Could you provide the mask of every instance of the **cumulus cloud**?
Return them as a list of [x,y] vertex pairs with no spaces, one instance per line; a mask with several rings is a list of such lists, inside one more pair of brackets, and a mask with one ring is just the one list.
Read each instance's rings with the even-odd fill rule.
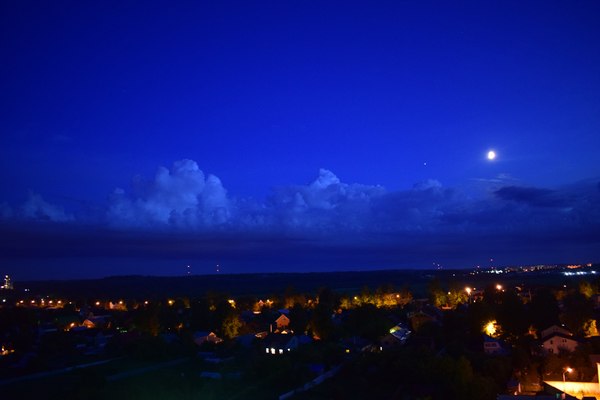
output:
[[219,233],[252,237],[272,234],[328,242],[362,243],[377,241],[397,242],[413,235],[457,235],[462,238],[471,235],[518,235],[525,234],[548,235],[554,232],[598,232],[600,225],[600,194],[597,181],[587,181],[560,188],[549,189],[521,185],[514,179],[478,180],[475,193],[456,187],[445,187],[441,182],[432,179],[417,183],[410,189],[390,191],[381,186],[345,182],[328,169],[321,169],[313,182],[277,187],[264,201],[231,197],[218,177],[205,174],[195,161],[186,159],[175,162],[170,168],[160,167],[152,178],[135,177],[128,189],[116,188],[100,212],[94,212],[99,218],[81,212],[76,219],[58,206],[49,203],[36,194],[31,194],[23,206],[14,210],[6,204],[0,205],[0,217],[5,220],[19,218],[60,222],[83,222],[87,224],[98,224],[125,230],[132,229],[202,233]]
[[[219,178],[204,173],[193,160],[179,160],[169,168],[160,167],[152,178],[135,177],[129,189],[116,188],[103,206],[71,215],[59,206],[50,203],[32,192],[23,205],[11,208],[7,203],[0,203],[0,234],[10,235],[11,241],[0,241],[0,260],[24,260],[22,265],[29,265],[27,257],[60,258],[67,254],[87,260],[136,257],[154,260],[202,260],[204,264],[216,261],[238,266],[240,273],[246,268],[262,269],[266,261],[274,271],[284,268],[364,268],[430,265],[431,261],[444,261],[456,267],[473,265],[490,256],[523,262],[551,262],[572,261],[571,256],[587,261],[596,256],[600,243],[600,186],[597,180],[579,182],[562,187],[548,188],[528,186],[511,177],[470,181],[467,187],[447,187],[437,180],[426,180],[406,189],[390,191],[381,186],[345,182],[328,169],[321,169],[312,182],[277,187],[263,200],[230,197]],[[49,222],[62,222],[59,236],[57,230]]]
[[205,176],[195,161],[184,159],[174,163],[171,169],[160,167],[152,180],[147,181],[139,177],[134,179],[130,193],[118,187],[109,198],[107,217],[109,224],[116,226],[129,227],[166,226],[181,228],[191,228],[212,227],[229,222],[231,205],[220,179],[213,175]]
[[34,193],[30,193],[27,200],[22,206],[20,210],[20,216],[26,219],[34,220],[58,222],[64,222],[73,221],[74,217],[70,214],[67,214],[62,207],[51,204],[47,202],[39,195]]
[[365,224],[372,213],[372,205],[374,200],[383,196],[386,192],[382,186],[343,183],[332,171],[321,169],[316,180],[307,185],[293,185],[277,188],[266,204],[265,211],[273,215],[272,223],[291,229],[308,229],[312,231],[328,232],[339,229],[346,229],[352,231],[365,229]]

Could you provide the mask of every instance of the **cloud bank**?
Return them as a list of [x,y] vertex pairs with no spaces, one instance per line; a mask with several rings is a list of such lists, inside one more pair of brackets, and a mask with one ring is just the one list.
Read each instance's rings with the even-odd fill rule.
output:
[[[427,180],[405,190],[390,191],[382,186],[343,182],[331,171],[322,168],[312,183],[278,187],[263,201],[232,197],[219,178],[203,172],[195,161],[185,159],[175,162],[170,168],[160,167],[152,178],[135,177],[129,188],[114,189],[100,209],[69,212],[59,205],[49,203],[36,193],[30,193],[25,203],[14,208],[0,202],[0,233],[12,235],[13,241],[2,245],[5,259],[12,261],[27,258],[62,257],[66,253],[89,258],[105,255],[112,257],[198,258],[227,259],[240,264],[276,259],[281,270],[298,263],[353,265],[367,267],[427,266],[431,260],[447,260],[450,266],[467,266],[488,255],[506,254],[506,263],[547,255],[576,258],[597,257],[600,246],[600,181],[585,181],[553,189],[520,185],[517,180],[504,176],[489,180],[475,180],[463,187],[446,187],[437,180]],[[39,245],[59,232],[66,240],[54,239],[53,247]]]

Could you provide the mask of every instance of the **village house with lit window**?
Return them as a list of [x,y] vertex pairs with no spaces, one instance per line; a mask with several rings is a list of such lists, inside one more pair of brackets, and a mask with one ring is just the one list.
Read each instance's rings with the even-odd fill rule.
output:
[[562,351],[567,352],[573,352],[579,344],[579,340],[577,340],[569,330],[564,327],[555,325],[541,331],[541,347],[545,353],[558,354]]
[[574,352],[579,344],[579,341],[574,338],[573,337],[557,333],[555,333],[542,340],[542,347],[546,353],[558,354],[562,351],[570,352]]

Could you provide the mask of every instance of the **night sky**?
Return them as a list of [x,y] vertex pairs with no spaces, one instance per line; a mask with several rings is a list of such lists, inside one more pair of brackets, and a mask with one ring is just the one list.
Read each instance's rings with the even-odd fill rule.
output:
[[[120,274],[184,275],[188,264],[194,274],[224,272],[370,270],[394,268],[469,268],[477,266],[600,261],[600,2],[509,1],[460,3],[436,1],[346,2],[307,1],[239,2],[35,2],[8,0],[0,3],[0,184],[0,273],[10,273],[14,280],[95,277]],[[486,156],[491,149],[498,155],[491,161]]]

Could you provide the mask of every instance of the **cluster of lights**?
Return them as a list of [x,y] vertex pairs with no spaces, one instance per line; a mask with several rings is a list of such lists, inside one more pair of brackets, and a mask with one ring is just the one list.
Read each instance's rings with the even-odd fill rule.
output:
[[563,275],[566,276],[578,276],[591,274],[595,275],[597,272],[594,270],[590,271],[586,271],[568,272],[563,272]]
[[[266,348],[266,354],[270,354],[274,355],[278,353],[279,354],[283,354],[284,352],[284,350],[282,349],[278,349],[278,350],[274,348]],[[289,352],[292,350],[289,348],[287,348],[287,351]]]
[[[58,300],[46,299],[43,298],[39,300],[39,307],[47,307],[62,306],[63,303],[62,300]],[[26,303],[26,302],[29,304],[38,306],[38,301],[34,299],[30,300],[18,300],[16,304],[18,305],[22,305]],[[1,302],[6,303],[6,299],[3,299]],[[68,303],[71,304],[71,302]]]

